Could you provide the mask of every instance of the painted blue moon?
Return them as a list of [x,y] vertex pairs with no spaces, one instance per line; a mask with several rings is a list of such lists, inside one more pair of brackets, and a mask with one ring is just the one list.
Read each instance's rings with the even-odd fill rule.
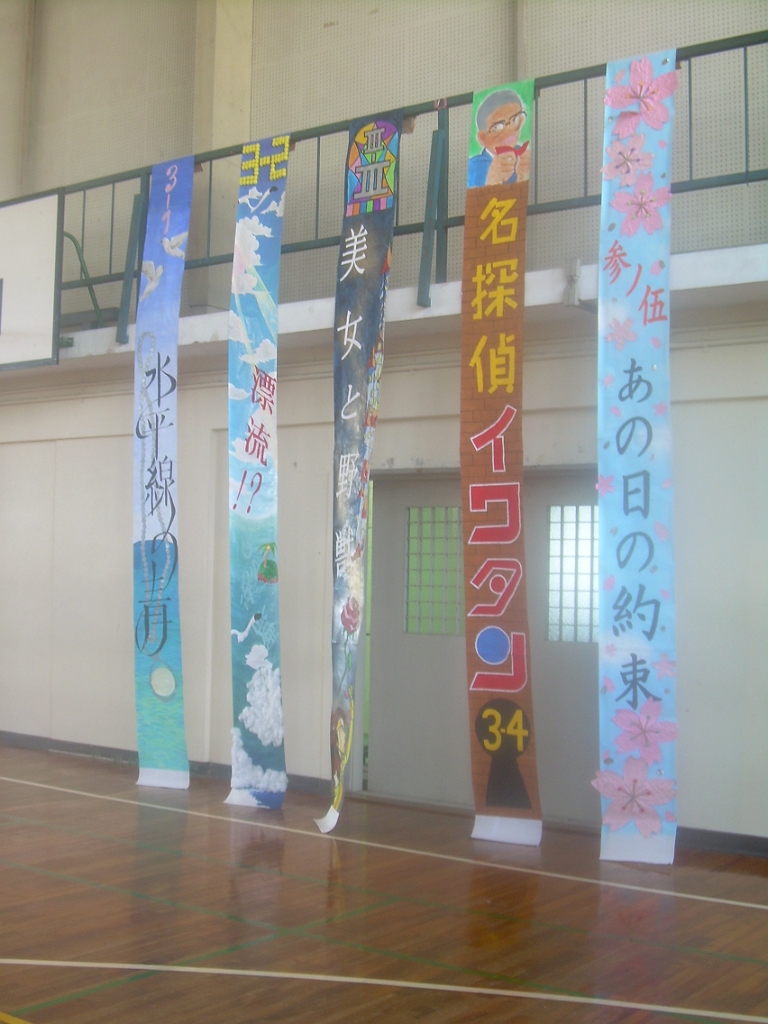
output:
[[501,665],[507,660],[510,654],[511,646],[510,637],[504,630],[497,626],[487,626],[478,633],[475,642],[475,650],[483,662],[490,665]]

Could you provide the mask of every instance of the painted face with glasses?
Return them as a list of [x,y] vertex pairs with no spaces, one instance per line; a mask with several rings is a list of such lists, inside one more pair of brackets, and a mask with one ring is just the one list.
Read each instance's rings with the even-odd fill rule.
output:
[[[530,170],[530,154],[527,144],[518,145],[519,136],[527,115],[517,94],[510,90],[504,90],[487,97],[477,113],[477,140],[483,146],[484,152],[481,157],[472,158],[478,163],[475,168],[470,167],[470,185],[501,184],[528,179]],[[476,179],[481,172],[485,170],[485,181],[473,180],[473,172]]]

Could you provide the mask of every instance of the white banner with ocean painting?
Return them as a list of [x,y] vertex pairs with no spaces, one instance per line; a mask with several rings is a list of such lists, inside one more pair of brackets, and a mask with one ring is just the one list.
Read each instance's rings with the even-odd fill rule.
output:
[[153,166],[136,320],[134,392],[134,491],[133,514],[135,680],[140,785],[188,788],[189,772],[185,734],[178,583],[177,498],[177,359],[180,302],[191,206],[194,158],[190,157]]
[[598,449],[600,612],[600,769],[592,783],[602,796],[601,859],[662,863],[673,862],[676,831],[676,673],[669,354],[670,171],[676,78],[674,50],[608,64],[607,75],[599,270]]
[[231,637],[233,707],[231,791],[226,803],[280,808],[287,786],[281,689],[277,551],[277,440],[276,417],[277,353],[277,309],[284,199],[289,149],[288,135],[254,142],[243,147],[235,239],[229,323],[229,489]]

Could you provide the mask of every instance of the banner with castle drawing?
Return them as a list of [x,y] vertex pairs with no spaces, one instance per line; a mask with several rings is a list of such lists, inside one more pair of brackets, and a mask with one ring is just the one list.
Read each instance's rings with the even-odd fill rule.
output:
[[379,406],[379,387],[383,361],[384,317],[394,224],[397,169],[402,117],[398,112],[359,119],[350,124],[345,177],[345,215],[343,221],[337,275],[334,344],[334,400],[335,422],[334,464],[332,658],[333,697],[330,730],[331,736],[332,804],[325,817],[316,822],[321,831],[328,832],[336,825],[344,796],[345,774],[352,746],[354,722],[354,694],[359,636],[363,621],[365,579],[364,558],[367,526],[369,469]]

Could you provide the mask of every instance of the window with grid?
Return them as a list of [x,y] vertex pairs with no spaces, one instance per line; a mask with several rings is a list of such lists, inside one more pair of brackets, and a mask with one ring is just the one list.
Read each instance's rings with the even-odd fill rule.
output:
[[558,641],[598,642],[598,507],[591,505],[550,506],[549,519],[549,572],[548,639]]
[[460,509],[451,507],[417,507],[408,509],[408,532],[406,562],[405,611],[405,631],[409,633],[459,635],[464,633],[463,562],[461,517]]

